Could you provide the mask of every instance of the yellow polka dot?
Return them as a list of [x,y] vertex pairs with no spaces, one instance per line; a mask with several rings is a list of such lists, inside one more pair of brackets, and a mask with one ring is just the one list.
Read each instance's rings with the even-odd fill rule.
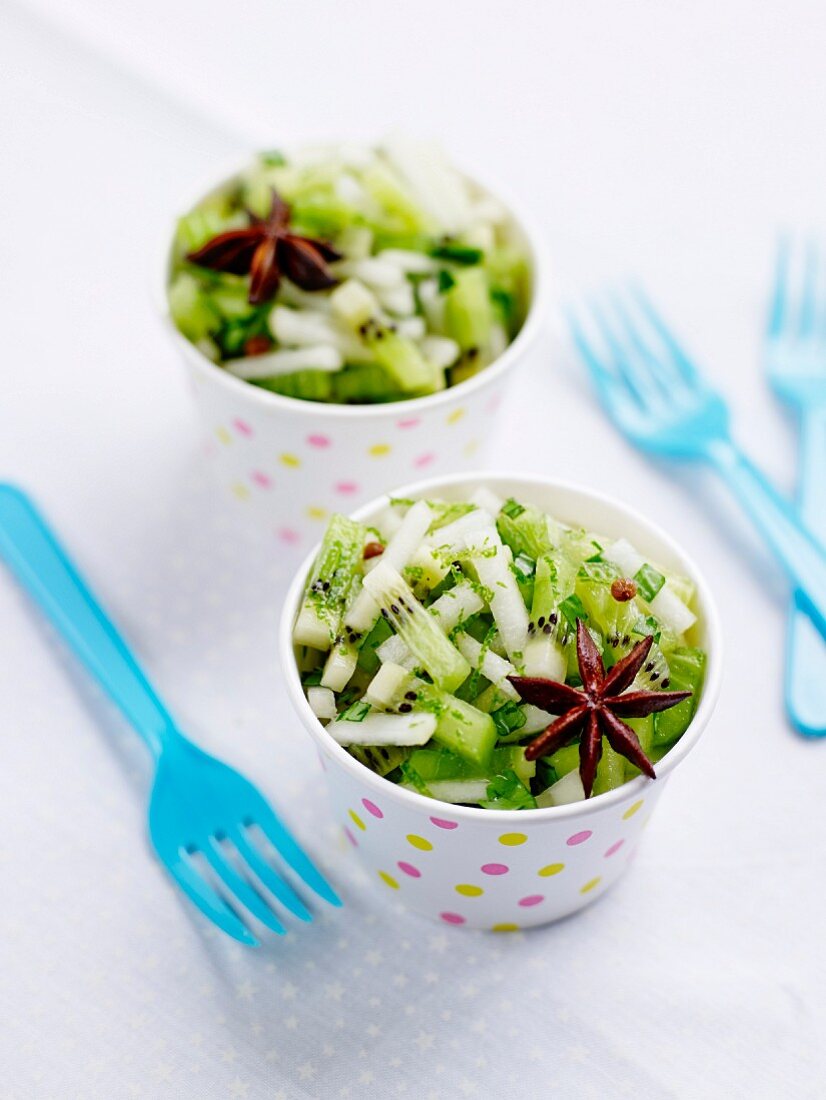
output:
[[545,866],[538,871],[538,875],[544,877],[554,876],[564,870],[565,864],[563,863],[553,863]]
[[321,507],[315,506],[309,506],[306,510],[306,514],[310,519],[323,520],[327,517],[327,510]]
[[580,890],[580,894],[585,894],[593,890],[601,881],[601,877],[599,876],[586,883]]
[[451,425],[459,422],[466,414],[466,409],[461,407],[456,409],[448,415],[446,422]]
[[392,876],[383,871],[379,870],[378,874],[382,881],[389,887],[393,889],[399,889],[399,884]]
[[301,463],[300,459],[296,455],[289,453],[282,453],[279,457],[280,462],[285,466],[289,468],[296,468],[300,467]]
[[526,842],[528,838],[525,833],[506,833],[499,836],[499,843],[508,846],[515,846],[520,845]]
[[467,897],[476,897],[482,895],[484,892],[483,888],[470,884],[459,884],[455,886],[455,891],[461,895]]
[[414,834],[408,834],[406,840],[414,847],[422,851],[428,851],[432,850],[433,846],[431,842],[425,838]]
[[232,487],[233,494],[240,500],[245,500],[249,498],[250,493],[247,487],[240,483],[235,483]]
[[361,830],[366,830],[366,827],[364,823],[357,813],[353,810],[349,810],[348,812],[351,819],[354,824]]
[[643,804],[643,800],[639,800],[630,806],[626,812],[622,815],[624,820],[626,820],[630,818],[639,811]]
[[232,442],[232,437],[228,429],[224,427],[220,427],[215,430],[216,436],[221,443],[228,445]]
[[494,925],[491,930],[494,932],[510,932],[519,931],[519,926],[514,923],[503,922]]
[[475,439],[471,440],[464,446],[463,451],[465,457],[471,457],[478,451],[479,445],[479,441]]
[[372,446],[368,449],[368,454],[373,457],[383,457],[390,453],[391,449],[391,445],[384,443],[380,443]]

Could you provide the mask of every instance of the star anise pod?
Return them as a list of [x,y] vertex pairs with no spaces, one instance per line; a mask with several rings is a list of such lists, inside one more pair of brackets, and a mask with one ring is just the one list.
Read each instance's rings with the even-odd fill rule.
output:
[[635,733],[619,716],[640,717],[668,709],[691,695],[690,691],[628,691],[654,643],[651,634],[642,640],[606,674],[601,655],[582,619],[577,619],[577,653],[582,689],[543,678],[513,676],[507,677],[523,700],[559,716],[525,748],[526,759],[531,760],[554,752],[579,736],[580,774],[586,797],[590,797],[602,751],[603,734],[613,749],[630,761],[651,778],[656,778],[652,763],[645,754]]
[[327,264],[342,257],[328,242],[292,234],[289,227],[291,209],[272,188],[271,210],[265,219],[248,211],[250,222],[249,228],[230,230],[217,235],[200,248],[188,254],[187,259],[192,263],[212,269],[251,277],[248,299],[251,305],[259,305],[275,296],[283,274],[299,287],[309,291],[325,289],[336,285],[337,281]]

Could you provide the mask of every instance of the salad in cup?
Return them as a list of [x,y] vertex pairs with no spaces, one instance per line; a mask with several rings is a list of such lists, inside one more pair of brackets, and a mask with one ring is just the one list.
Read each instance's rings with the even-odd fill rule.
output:
[[531,268],[522,232],[502,204],[467,179],[432,145],[392,137],[374,149],[340,145],[285,154],[271,151],[199,201],[178,223],[171,254],[167,292],[170,315],[178,330],[219,369],[266,391],[308,401],[342,404],[388,403],[431,395],[475,376],[501,355],[523,327],[531,295]]
[[489,810],[521,811],[573,804],[618,788],[642,774],[655,779],[657,764],[678,742],[691,724],[703,691],[706,655],[698,640],[694,582],[639,552],[631,538],[613,537],[571,525],[520,497],[501,497],[483,486],[459,500],[394,498],[368,525],[341,515],[333,516],[309,575],[293,627],[293,645],[306,699],[328,734],[356,760],[387,781],[436,801]]

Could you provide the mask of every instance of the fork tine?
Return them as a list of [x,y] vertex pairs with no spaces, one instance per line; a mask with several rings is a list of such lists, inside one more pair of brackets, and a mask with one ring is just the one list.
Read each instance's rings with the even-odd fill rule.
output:
[[179,856],[171,859],[162,857],[164,864],[180,888],[203,914],[223,931],[240,942],[252,946],[258,946],[259,942],[233,910],[207,882],[186,857]]
[[290,885],[276,873],[245,835],[241,828],[232,831],[230,838],[256,875],[264,885],[293,915],[306,922],[312,921],[313,916]]
[[573,340],[585,364],[592,381],[602,402],[609,410],[617,408],[622,404],[628,405],[629,399],[625,388],[614,373],[607,368],[586,335],[577,317],[569,308],[566,315]]
[[783,234],[779,239],[775,264],[775,278],[767,326],[767,338],[772,339],[778,338],[784,329],[788,303],[789,243],[787,235]]
[[245,908],[270,929],[278,934],[285,934],[285,929],[261,895],[254,889],[233,866],[215,838],[210,837],[208,843],[199,850],[223,884]]
[[257,824],[262,830],[267,838],[292,870],[312,889],[322,898],[338,908],[342,902],[323,876],[269,806],[265,804],[258,808],[258,820],[249,820],[245,822],[246,826]]
[[643,408],[662,407],[666,395],[673,387],[664,376],[663,355],[658,356],[644,341],[625,304],[619,295],[613,294],[609,298],[613,313],[625,336],[624,342],[616,336],[598,305],[592,305],[595,316],[616,357],[617,369],[628,387],[635,395]]
[[818,262],[818,252],[816,243],[810,238],[806,243],[804,266],[803,284],[799,323],[799,331],[801,336],[809,336],[813,331],[815,326],[816,312],[816,297]]
[[697,384],[699,376],[696,368],[641,286],[635,283],[630,288],[631,294],[651,327],[669,354],[672,362],[682,380],[690,385]]

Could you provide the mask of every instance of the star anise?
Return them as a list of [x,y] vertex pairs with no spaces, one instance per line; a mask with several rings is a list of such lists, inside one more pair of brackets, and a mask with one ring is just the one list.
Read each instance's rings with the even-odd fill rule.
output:
[[552,753],[579,736],[580,774],[586,797],[590,797],[602,751],[603,734],[613,749],[630,761],[651,778],[656,778],[653,766],[643,750],[636,734],[619,716],[640,717],[668,709],[691,695],[691,691],[628,690],[644,663],[653,643],[653,636],[649,635],[642,640],[606,674],[601,655],[583,621],[577,619],[577,657],[583,689],[542,678],[514,676],[507,677],[523,700],[559,716],[525,748],[525,757],[530,760]]
[[190,262],[212,269],[251,277],[248,299],[251,305],[259,305],[275,296],[283,274],[300,287],[309,291],[325,289],[336,285],[337,281],[327,264],[342,257],[328,242],[290,233],[290,208],[272,188],[271,209],[266,218],[260,218],[248,210],[249,228],[230,230],[217,235],[201,247],[186,256]]

